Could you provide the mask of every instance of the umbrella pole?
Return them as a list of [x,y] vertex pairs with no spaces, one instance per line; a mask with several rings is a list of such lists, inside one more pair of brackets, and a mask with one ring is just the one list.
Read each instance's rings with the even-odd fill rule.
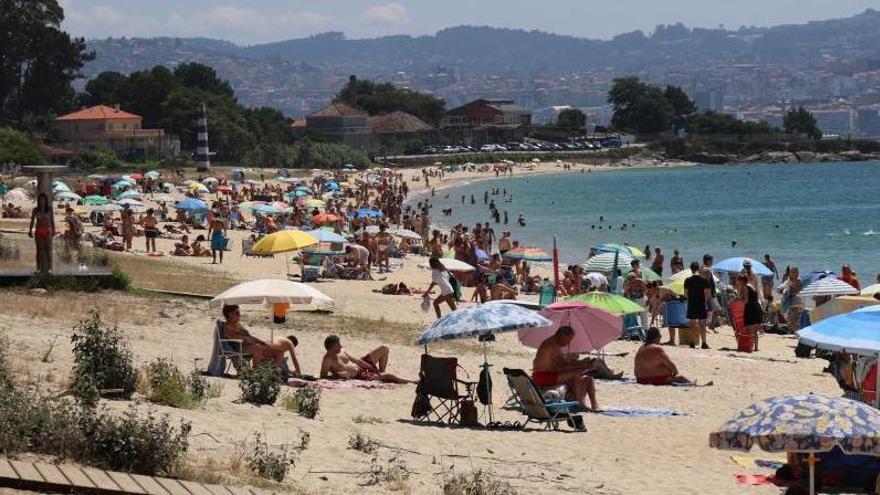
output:
[[810,474],[809,489],[810,495],[815,495],[815,454],[812,452],[809,453],[808,462]]
[[[487,404],[488,410],[489,423],[494,423],[493,414],[492,385],[491,380],[487,380],[486,387],[487,385],[488,406]],[[487,354],[487,345],[486,341],[483,341],[484,364],[482,366],[486,373],[489,374],[489,369],[491,365],[488,363]]]
[[559,274],[559,260],[557,246],[557,239],[555,234],[553,237],[553,253],[552,251],[553,261],[554,285],[556,293],[558,295],[560,287]]

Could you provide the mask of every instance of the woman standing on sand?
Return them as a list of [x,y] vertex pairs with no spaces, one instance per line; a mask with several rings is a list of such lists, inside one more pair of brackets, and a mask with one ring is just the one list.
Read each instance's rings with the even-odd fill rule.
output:
[[49,202],[48,197],[45,193],[41,193],[37,198],[37,205],[32,211],[28,235],[35,239],[37,272],[40,273],[47,273],[51,272],[51,245],[55,231],[54,216]]
[[785,281],[780,288],[783,295],[783,302],[782,306],[786,321],[789,326],[789,332],[793,333],[800,329],[800,324],[801,314],[803,310],[803,303],[799,293],[802,288],[802,283],[800,279],[798,266],[790,266],[787,270],[787,276]]
[[738,281],[739,297],[745,302],[744,313],[744,330],[750,334],[753,340],[753,351],[758,352],[758,336],[763,320],[763,311],[760,304],[758,287],[752,279],[751,281],[747,274],[743,273],[737,276]]

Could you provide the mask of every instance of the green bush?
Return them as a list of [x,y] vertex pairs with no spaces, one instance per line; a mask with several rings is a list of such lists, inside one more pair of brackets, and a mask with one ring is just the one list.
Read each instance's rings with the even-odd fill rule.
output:
[[378,449],[378,444],[370,437],[359,432],[352,432],[349,437],[349,447],[354,450],[369,454],[375,453]]
[[0,335],[0,396],[6,391],[12,390],[14,384],[10,367],[7,353],[10,346],[10,340],[4,335]]
[[321,390],[304,387],[297,389],[293,394],[285,394],[282,398],[282,404],[285,409],[298,413],[306,418],[313,419],[317,416],[320,408]]
[[444,479],[442,489],[443,495],[515,495],[517,492],[509,483],[501,481],[495,479],[491,472],[478,469],[469,475],[455,475],[448,479]]
[[28,279],[27,288],[40,288],[48,290],[53,290],[79,292],[95,292],[103,290],[125,290],[130,286],[131,280],[128,275],[118,269],[114,269],[110,275],[77,276],[69,275],[38,274]]
[[16,242],[0,234],[0,260],[7,260],[18,261],[21,257],[21,250]]
[[99,170],[114,171],[123,168],[124,164],[113,151],[106,149],[95,149],[82,152],[78,154],[73,158],[73,162],[83,168],[93,170]]
[[25,165],[31,165],[45,163],[45,157],[37,146],[28,136],[21,132],[8,128],[0,128],[0,164],[3,164],[12,162]]
[[86,402],[92,402],[101,391],[113,390],[116,396],[130,398],[135,389],[137,381],[137,374],[133,364],[133,358],[131,350],[116,327],[110,328],[102,323],[99,312],[93,311],[74,328],[72,339],[74,346],[74,361],[72,387],[75,395]]
[[26,452],[53,456],[105,469],[128,471],[148,475],[167,474],[177,467],[188,448],[189,423],[183,422],[175,427],[166,416],[157,417],[152,413],[140,416],[133,407],[120,416],[66,400],[42,397],[31,388],[26,390],[11,389],[0,396],[0,454],[13,455]]
[[280,392],[280,388],[281,374],[277,367],[268,362],[265,362],[256,367],[247,367],[242,370],[239,376],[239,386],[242,393],[242,397],[245,402],[261,405],[267,405],[274,404]]
[[259,433],[254,433],[255,441],[253,449],[247,457],[247,463],[249,468],[260,477],[278,482],[282,482],[287,475],[291,467],[295,465],[297,452],[289,450],[287,446],[282,446],[280,450],[276,452],[270,451],[268,444],[263,441]]
[[190,409],[197,407],[205,398],[206,390],[206,380],[196,371],[189,375],[185,375],[169,361],[163,358],[159,358],[144,367],[141,374],[143,387],[142,391],[149,401],[177,408]]

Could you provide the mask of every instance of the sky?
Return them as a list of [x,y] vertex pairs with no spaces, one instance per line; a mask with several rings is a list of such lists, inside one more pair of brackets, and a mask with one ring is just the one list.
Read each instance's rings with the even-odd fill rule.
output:
[[691,27],[713,27],[768,26],[851,16],[867,9],[880,7],[879,0],[618,0],[611,1],[587,0],[320,0],[59,0],[67,12],[64,26],[71,34],[88,38],[173,36],[178,37],[210,37],[247,45],[302,37],[329,31],[342,31],[351,39],[397,34],[423,35],[456,25],[479,25],[538,30],[582,37],[608,39],[617,34],[639,29],[650,33],[656,25],[682,22]]

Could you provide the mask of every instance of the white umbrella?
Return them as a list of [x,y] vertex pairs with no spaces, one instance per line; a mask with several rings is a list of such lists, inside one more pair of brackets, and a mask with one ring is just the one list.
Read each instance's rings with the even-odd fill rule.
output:
[[[472,271],[476,270],[476,268],[465,262],[451,258],[441,258],[440,261],[447,270],[452,271]],[[419,266],[425,268],[429,268],[428,263],[424,263]]]
[[617,256],[617,265],[618,269],[624,266],[630,265],[631,262],[634,258],[628,254],[622,253],[602,253],[589,258],[582,266],[588,271],[607,273],[611,271],[614,266],[615,256]]
[[97,207],[92,211],[101,212],[103,213],[120,211],[124,208],[119,205],[110,203],[111,204],[102,205]]
[[817,281],[811,283],[799,292],[799,296],[829,296],[852,295],[859,294],[859,290],[845,282],[838,279],[832,276],[828,276]]
[[861,290],[861,295],[866,296],[872,296],[878,293],[880,293],[880,283],[879,283],[867,287]]
[[4,201],[24,201],[28,199],[28,194],[23,189],[19,188],[15,188],[6,193],[4,197]]
[[101,180],[107,178],[103,175],[97,174],[92,174],[87,177],[88,179],[97,180]]
[[152,197],[150,199],[156,202],[160,202],[162,201],[169,202],[173,202],[177,200],[169,194],[160,194]]
[[280,279],[259,279],[234,286],[212,299],[209,303],[210,307],[219,307],[225,305],[254,304],[275,304],[310,305],[324,308],[334,306],[334,300],[309,285]]
[[204,184],[214,184],[219,183],[219,179],[213,177],[209,177],[202,180],[203,185]]
[[405,229],[396,229],[388,231],[393,235],[398,237],[410,239],[415,240],[422,240],[422,236],[415,232],[411,230]]
[[133,190],[129,190],[129,191],[124,192],[117,197],[121,200],[125,200],[130,199],[137,200],[141,198],[141,193],[137,191]]
[[62,191],[54,194],[54,199],[59,200],[77,201],[78,202],[82,200],[82,197],[68,190]]
[[115,202],[121,206],[129,205],[127,206],[131,207],[141,207],[145,206],[144,204],[139,201],[138,201],[134,199],[128,198],[127,199],[123,199]]

